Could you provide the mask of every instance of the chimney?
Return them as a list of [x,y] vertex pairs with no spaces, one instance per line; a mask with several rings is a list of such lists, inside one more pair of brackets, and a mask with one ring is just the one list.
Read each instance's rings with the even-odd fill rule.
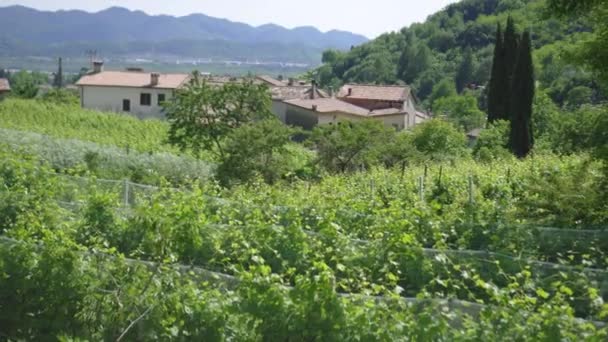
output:
[[348,96],[352,96],[352,88],[348,88]]
[[155,86],[158,85],[159,81],[160,74],[158,73],[151,73],[151,86]]
[[103,68],[104,63],[101,61],[97,61],[93,62],[93,72],[95,73],[99,73],[103,72],[104,66]]

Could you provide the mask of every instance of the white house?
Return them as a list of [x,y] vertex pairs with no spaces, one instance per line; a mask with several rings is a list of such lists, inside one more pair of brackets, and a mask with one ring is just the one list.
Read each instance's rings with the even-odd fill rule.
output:
[[165,74],[144,72],[140,70],[116,71],[103,71],[103,63],[98,62],[94,64],[94,71],[82,77],[76,84],[79,88],[82,107],[97,110],[129,113],[140,118],[164,118],[162,103],[170,99],[173,95],[175,90],[188,82],[189,74]]

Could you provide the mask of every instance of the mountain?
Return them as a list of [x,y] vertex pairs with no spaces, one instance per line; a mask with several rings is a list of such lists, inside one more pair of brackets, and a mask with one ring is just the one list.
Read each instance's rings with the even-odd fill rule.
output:
[[[268,51],[272,49],[295,49],[288,61],[301,61],[302,50],[309,51],[304,53],[304,59],[310,60],[310,54],[314,55],[316,60],[320,60],[320,52],[326,48],[345,49],[368,41],[364,36],[342,31],[331,31],[324,33],[313,27],[300,27],[289,29],[273,24],[263,25],[258,27],[199,14],[177,17],[162,15],[152,16],[140,11],[131,11],[117,6],[95,13],[90,13],[76,10],[51,12],[37,10],[21,6],[0,7],[0,55],[14,55],[38,53],[55,53],[64,49],[68,51],[75,49],[103,47],[103,53],[110,55],[123,54],[126,46],[134,45],[135,49],[127,51],[132,54],[152,54],[177,55],[182,57],[217,58],[242,58],[245,51],[250,49],[251,55],[247,58],[255,58],[259,51]],[[276,52],[277,57],[285,58],[291,55],[284,52]],[[201,51],[211,51],[209,55],[195,55]],[[266,57],[272,57],[272,53],[260,53]],[[79,50],[80,56],[85,51]],[[229,50],[237,51],[234,55]]]
[[[453,81],[457,78],[467,84],[485,85],[489,79],[497,24],[501,24],[504,30],[508,16],[514,18],[519,33],[526,29],[530,30],[533,44],[536,75],[540,90],[547,92],[557,104],[563,104],[578,92],[592,93],[592,99],[596,102],[603,100],[593,75],[565,62],[562,52],[575,48],[576,41],[583,41],[592,29],[584,19],[565,21],[550,17],[546,13],[547,0],[461,0],[428,17],[426,21],[414,24],[397,32],[386,33],[367,43],[358,46],[347,52],[328,50],[323,55],[324,64],[315,71],[320,85],[336,87],[345,82],[378,83],[406,83],[412,86],[419,98],[428,106],[433,89],[444,80]],[[464,62],[468,52],[472,52],[474,65],[466,74],[462,74]]]

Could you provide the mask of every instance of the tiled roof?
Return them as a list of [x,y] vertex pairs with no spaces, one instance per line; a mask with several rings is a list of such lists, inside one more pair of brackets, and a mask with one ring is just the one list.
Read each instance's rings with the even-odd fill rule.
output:
[[388,108],[386,109],[377,109],[370,112],[370,116],[381,116],[385,115],[402,114],[404,113],[404,111],[400,109],[392,108]]
[[[408,86],[389,86],[371,85],[349,84],[345,84],[340,90],[337,95],[338,98],[344,98],[387,101],[406,101],[411,91]],[[350,95],[348,94],[350,89]]]
[[[288,104],[302,108],[310,110],[314,110],[321,113],[325,113],[338,112],[355,115],[364,116],[368,116],[369,112],[367,109],[353,105],[343,101],[333,98],[321,98],[319,99],[299,99],[284,101]],[[316,108],[312,107],[316,105]]]
[[285,86],[286,84],[284,82],[274,78],[267,75],[258,75],[260,76],[256,76],[256,78],[266,83],[271,86]]
[[[313,87],[307,86],[275,86],[270,88],[270,90],[273,100],[283,100],[306,99],[310,99],[310,95]],[[329,97],[328,94],[317,88],[315,97],[320,98],[325,98]]]
[[9,91],[11,90],[10,85],[8,80],[3,78],[0,78],[0,91]]
[[104,71],[99,73],[88,74],[83,77],[75,84],[79,86],[103,86],[126,87],[149,88],[172,89],[178,88],[186,82],[189,78],[189,74],[160,74],[158,84],[151,87],[151,73],[145,72],[111,71]]

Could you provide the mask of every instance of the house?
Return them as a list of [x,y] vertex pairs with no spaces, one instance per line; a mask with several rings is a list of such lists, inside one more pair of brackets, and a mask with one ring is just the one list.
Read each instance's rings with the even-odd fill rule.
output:
[[416,100],[412,93],[411,88],[407,86],[387,85],[346,84],[336,93],[336,98],[354,105],[372,110],[392,108],[399,109],[413,113],[415,109]]
[[285,106],[274,112],[280,112],[279,118],[288,125],[298,126],[307,129],[312,129],[315,125],[335,123],[347,120],[373,119],[382,121],[386,126],[401,130],[408,129],[428,119],[429,115],[416,110],[415,106],[416,100],[408,86],[389,86],[348,84],[342,87],[334,97],[322,92],[315,92],[313,97],[312,89],[316,89],[314,82],[312,88],[304,87],[310,90],[300,96],[293,96],[273,97],[273,108],[279,108],[280,105]]
[[142,69],[122,71],[104,71],[102,62],[95,62],[93,72],[83,76],[76,84],[79,89],[82,108],[108,111],[130,113],[140,118],[164,118],[162,103],[170,99],[173,95],[175,90],[187,83],[190,77],[188,74],[165,74],[144,72]]
[[314,85],[291,85],[293,86],[284,85],[282,86],[274,86],[269,88],[271,94],[272,104],[272,111],[283,123],[287,123],[287,105],[286,100],[307,99],[327,98],[330,96]]
[[0,100],[4,98],[11,90],[9,81],[7,80],[9,79],[1,78],[0,79]]
[[418,112],[409,112],[396,108],[388,108],[373,110],[351,104],[351,103],[332,97],[333,98],[299,99],[289,100],[285,101],[286,107],[286,124],[301,127],[305,129],[311,129],[318,125],[327,124],[336,124],[340,122],[367,119],[381,120],[387,127],[393,127],[397,130],[401,130],[408,129],[429,118],[425,114]]
[[255,80],[261,83],[265,84],[269,86],[283,86],[288,85],[282,81],[266,75],[259,75],[255,77]]

